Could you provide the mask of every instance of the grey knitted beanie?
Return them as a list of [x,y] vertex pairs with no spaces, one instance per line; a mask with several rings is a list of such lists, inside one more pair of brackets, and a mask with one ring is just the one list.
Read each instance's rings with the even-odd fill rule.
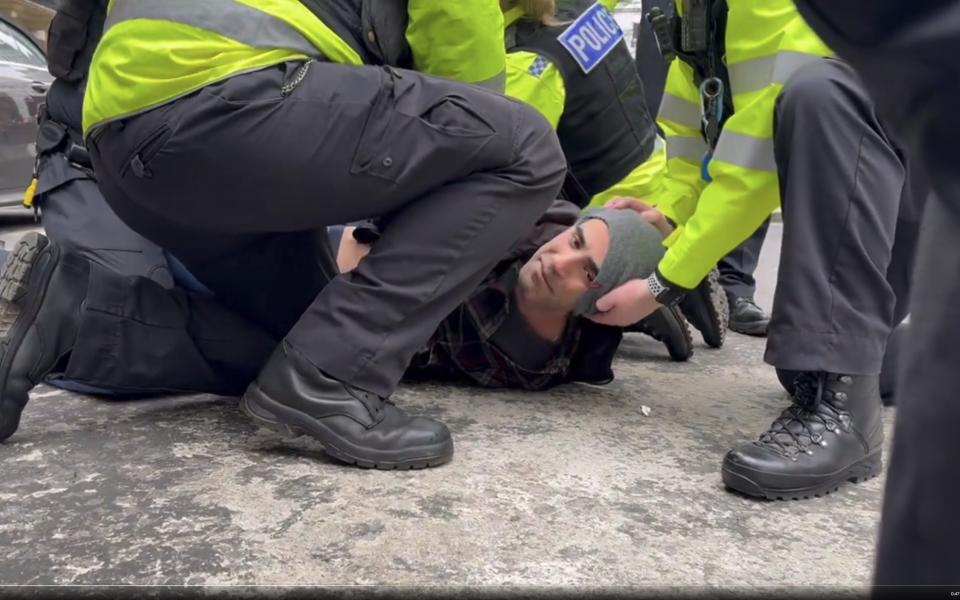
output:
[[628,281],[635,279],[644,279],[653,273],[664,253],[663,236],[655,226],[648,222],[638,213],[630,209],[596,208],[585,212],[578,222],[579,224],[591,219],[599,219],[607,224],[610,236],[609,250],[594,281],[598,285],[588,290],[579,300],[574,309],[575,314],[582,315],[597,314],[596,303],[599,298]]

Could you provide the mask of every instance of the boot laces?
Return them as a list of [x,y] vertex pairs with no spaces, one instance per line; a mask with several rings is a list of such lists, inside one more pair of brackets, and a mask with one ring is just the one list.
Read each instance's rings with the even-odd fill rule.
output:
[[373,393],[355,387],[349,386],[353,396],[357,398],[367,409],[372,416],[378,416],[386,404],[394,404],[393,399],[382,397]]
[[782,454],[795,460],[800,453],[812,454],[811,445],[826,445],[822,432],[833,432],[846,427],[849,417],[843,409],[842,396],[826,385],[829,374],[822,372],[805,372],[798,375],[795,381],[794,404],[787,408],[760,437],[758,444],[769,447]]

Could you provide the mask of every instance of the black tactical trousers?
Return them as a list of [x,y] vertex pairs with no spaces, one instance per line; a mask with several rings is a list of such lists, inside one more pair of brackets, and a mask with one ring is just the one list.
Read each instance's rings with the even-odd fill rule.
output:
[[[178,256],[223,306],[274,338],[284,337],[318,368],[343,382],[389,397],[411,358],[437,326],[547,207],[559,190],[566,166],[554,132],[533,109],[478,88],[398,70],[312,62],[308,67],[291,63],[233,77],[150,111],[99,127],[87,139],[104,196],[121,219],[134,230]],[[389,215],[389,224],[365,261],[353,272],[330,279],[316,253],[329,246],[315,234],[326,225]],[[301,81],[291,92],[281,90],[293,81]]]
[[[925,167],[933,190],[923,215],[910,309],[912,326],[903,347],[897,418],[885,495],[875,579],[878,585],[940,585],[953,587],[913,589],[906,593],[912,597],[946,597],[960,588],[960,519],[956,503],[960,493],[960,466],[955,447],[960,435],[960,219],[960,172],[957,167],[956,145],[960,135],[960,116],[955,105],[960,91],[960,2],[953,0],[920,0],[909,3],[880,3],[865,1],[798,0],[799,9],[824,39],[856,67],[876,99],[881,114],[903,138],[914,162]],[[889,588],[891,597],[904,597],[904,590]]]
[[[165,288],[148,277],[120,274],[97,263],[91,263],[86,296],[80,316],[79,335],[63,373],[58,373],[54,384],[76,390],[135,396],[177,393],[209,393],[238,396],[255,377],[281,339],[252,321],[237,314],[206,295],[175,288]],[[280,250],[286,253],[292,242],[284,239],[283,244],[261,243],[256,252],[261,256]],[[296,267],[306,268],[306,261],[293,261],[283,272],[292,277]],[[300,242],[305,256],[310,257],[312,242],[305,236]]]
[[81,255],[92,263],[81,324],[82,334],[63,372],[51,373],[48,383],[85,392],[142,394],[180,392],[239,393],[255,375],[277,340],[203,298],[176,289],[164,250],[128,227],[107,204],[91,171],[68,160],[69,128],[79,131],[82,96],[79,85],[56,80],[45,98],[50,123],[43,139],[57,148],[40,152],[38,163],[38,187],[35,199],[46,235],[65,251]]
[[[898,291],[888,278],[898,223],[903,213],[901,199],[910,193],[907,165],[875,113],[873,104],[850,66],[838,60],[824,59],[799,69],[786,83],[776,106],[774,144],[779,177],[784,231],[777,286],[771,316],[765,360],[781,370],[822,371],[855,375],[879,374],[887,340],[892,327]],[[911,245],[905,242],[898,250],[906,253],[903,264],[910,264]]]
[[163,250],[128,227],[118,218],[106,203],[87,165],[79,165],[71,161],[69,128],[79,133],[83,93],[80,85],[56,80],[47,94],[46,105],[49,122],[43,125],[44,132],[38,141],[37,190],[34,201],[42,216],[42,223],[48,237],[67,251],[77,252],[89,260],[121,274],[146,276],[166,287],[171,287],[173,282]]

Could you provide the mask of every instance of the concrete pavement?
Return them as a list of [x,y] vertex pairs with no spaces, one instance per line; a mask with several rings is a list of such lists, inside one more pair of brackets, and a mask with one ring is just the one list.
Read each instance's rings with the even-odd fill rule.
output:
[[[288,442],[254,426],[238,411],[236,399],[205,396],[110,402],[43,387],[34,391],[18,432],[0,447],[4,479],[0,494],[0,584],[372,584],[412,586],[546,586],[615,586],[620,591],[635,589],[704,593],[706,586],[770,595],[766,589],[799,586],[807,593],[864,593],[869,582],[883,478],[841,488],[838,494],[802,502],[760,502],[724,491],[719,474],[720,459],[731,445],[755,438],[788,402],[771,369],[762,364],[763,341],[731,333],[724,350],[709,350],[699,341],[692,361],[672,364],[658,343],[635,334],[628,336],[616,363],[617,381],[606,387],[571,385],[541,395],[436,385],[403,386],[396,402],[411,411],[440,417],[452,428],[457,446],[454,462],[437,469],[399,473],[358,470],[336,464],[306,437]],[[761,303],[770,308],[781,227],[773,224],[759,272]]]

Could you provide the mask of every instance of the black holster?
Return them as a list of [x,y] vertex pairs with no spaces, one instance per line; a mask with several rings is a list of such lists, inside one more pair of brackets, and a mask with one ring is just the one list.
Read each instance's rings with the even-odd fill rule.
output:
[[46,111],[44,110],[41,115],[37,138],[37,154],[38,160],[42,157],[57,152],[62,152],[69,162],[85,171],[92,173],[92,165],[89,154],[84,144],[80,133],[70,130],[67,126],[45,117]]

